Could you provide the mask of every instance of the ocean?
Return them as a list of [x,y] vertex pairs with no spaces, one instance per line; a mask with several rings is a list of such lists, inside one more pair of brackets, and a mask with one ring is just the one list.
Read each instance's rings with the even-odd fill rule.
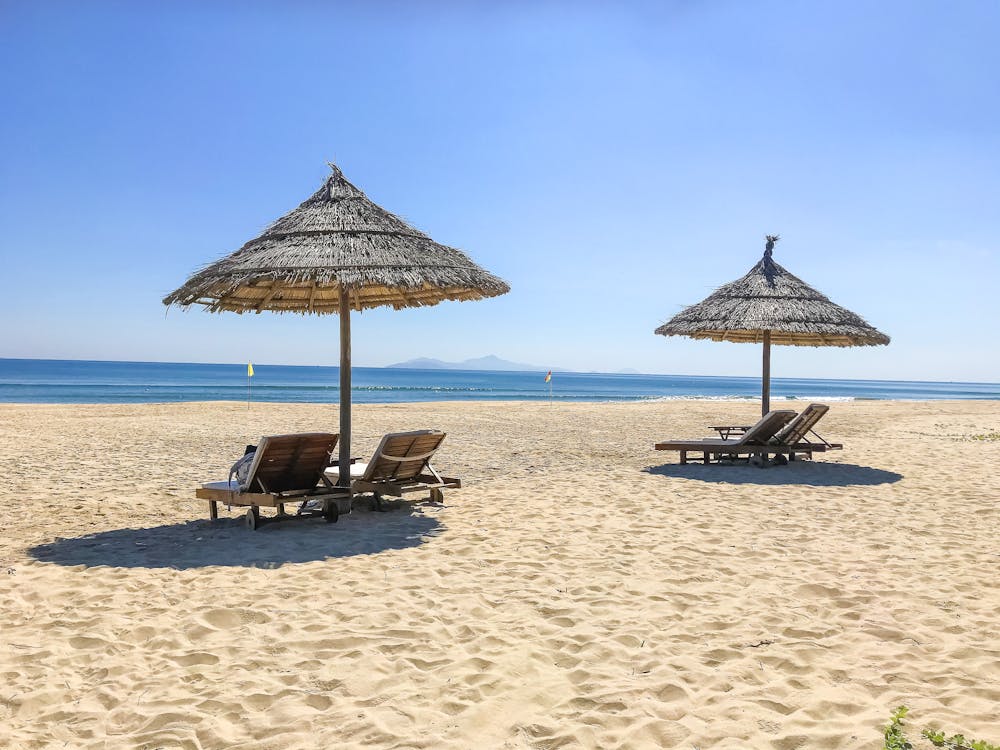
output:
[[[7,359],[0,358],[0,402],[37,403],[153,403],[194,401],[245,401],[247,397],[246,365]],[[355,402],[368,403],[451,400],[549,400],[550,392],[542,372],[518,372],[404,369],[358,367],[353,369],[352,397]],[[760,380],[752,377],[731,377],[584,373],[554,373],[551,398],[558,401],[632,401],[681,398],[753,400],[759,398]],[[1000,384],[978,383],[773,378],[771,396],[804,400],[873,400],[1000,399]],[[251,395],[252,401],[334,403],[339,400],[338,368],[255,364]]]

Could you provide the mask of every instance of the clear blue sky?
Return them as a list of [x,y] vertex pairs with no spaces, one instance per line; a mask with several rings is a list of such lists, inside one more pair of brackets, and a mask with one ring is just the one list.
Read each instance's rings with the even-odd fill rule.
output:
[[199,310],[166,312],[159,300],[198,267],[234,250],[317,189],[332,158],[374,200],[509,281],[513,292],[496,300],[354,316],[354,363],[377,366],[418,356],[459,359],[490,353],[547,367],[675,373],[756,375],[760,348],[654,336],[652,330],[675,312],[749,269],[761,256],[764,233],[782,234],[775,256],[779,263],[893,337],[889,348],[823,349],[780,347],[774,354],[775,375],[1000,381],[1000,329],[996,306],[1000,277],[1000,3],[928,2],[424,3],[0,2],[0,205],[2,269],[0,356],[308,364],[337,363],[337,317],[210,315]]

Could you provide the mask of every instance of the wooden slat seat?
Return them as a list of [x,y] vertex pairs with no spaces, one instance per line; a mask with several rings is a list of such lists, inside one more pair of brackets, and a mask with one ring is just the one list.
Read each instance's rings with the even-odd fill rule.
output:
[[[350,512],[350,489],[333,488],[329,482],[323,482],[323,471],[329,464],[338,439],[335,433],[302,433],[286,435],[264,436],[259,443],[245,483],[242,487],[234,481],[205,482],[196,492],[196,497],[209,501],[210,518],[214,520],[218,515],[217,504],[248,507],[247,524],[254,529],[262,520],[259,513],[259,507],[273,507],[277,509],[277,521],[292,518],[284,513],[285,503],[298,502],[303,504],[295,518],[323,514],[328,521],[335,521],[342,508]],[[320,500],[320,510],[310,511],[305,509],[306,502]]]
[[[456,478],[443,477],[436,472],[430,462],[446,436],[444,432],[433,430],[415,431],[385,434],[368,463],[353,464],[351,474],[353,491],[358,492],[370,492],[374,494],[377,502],[382,495],[399,497],[412,492],[429,491],[432,499],[440,501],[443,497],[442,489],[461,487],[461,481]],[[325,472],[327,479],[335,484],[339,478],[339,467],[331,466]]]
[[795,417],[795,412],[790,410],[775,410],[770,412],[738,438],[713,438],[682,440],[668,440],[655,444],[655,450],[679,451],[681,464],[688,463],[687,453],[701,453],[704,464],[722,458],[735,458],[741,455],[758,455],[766,459],[768,452],[783,452],[779,450],[774,450],[769,444],[772,438]]
[[[811,457],[814,452],[823,452],[842,449],[843,445],[827,441],[815,431],[816,425],[829,410],[829,406],[812,402],[797,417],[790,422],[771,439],[771,443],[788,449],[789,458],[793,460],[799,454]],[[818,442],[808,441],[807,436],[811,433]]]
[[[682,463],[687,463],[687,452],[701,453],[705,462],[722,459],[733,459],[743,456],[757,456],[766,461],[768,454],[787,456],[788,460],[795,460],[797,456],[812,457],[813,453],[842,449],[844,445],[827,441],[815,432],[815,426],[830,408],[826,405],[814,403],[809,405],[798,415],[790,411],[772,411],[754,426],[731,425],[710,427],[725,437],[685,441],[665,441],[654,446],[659,450],[676,450],[680,452]],[[790,419],[778,418],[768,421],[775,414],[793,415]],[[805,439],[810,434],[814,435],[815,441]],[[769,438],[766,434],[778,425]]]

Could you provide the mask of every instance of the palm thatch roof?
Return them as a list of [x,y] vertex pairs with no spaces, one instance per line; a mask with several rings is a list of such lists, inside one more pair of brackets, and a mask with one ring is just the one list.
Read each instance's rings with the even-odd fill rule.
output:
[[195,273],[183,286],[163,298],[166,305],[203,305],[211,311],[256,312],[338,313],[341,288],[347,289],[350,309],[359,310],[381,306],[397,308],[433,305],[445,300],[473,300],[505,294],[510,288],[504,281],[476,265],[462,251],[438,243],[370,200],[364,193],[344,178],[340,169],[330,163],[332,172],[319,190],[297,208],[274,222],[263,234],[242,246],[239,250]]
[[768,236],[764,257],[744,276],[723,286],[701,302],[686,308],[656,329],[655,333],[667,336],[678,335],[717,341],[748,342],[763,342],[765,333],[770,332],[770,342],[774,344],[806,346],[856,346],[889,344],[890,338],[874,328],[858,315],[838,305],[775,262],[772,253],[777,236]]

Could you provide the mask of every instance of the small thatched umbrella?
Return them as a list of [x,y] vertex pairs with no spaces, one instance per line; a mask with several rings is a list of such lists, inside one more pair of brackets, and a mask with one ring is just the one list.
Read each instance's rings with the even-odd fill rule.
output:
[[339,468],[341,485],[349,485],[351,445],[351,368],[350,311],[389,305],[396,309],[433,305],[445,300],[473,300],[505,294],[510,288],[504,281],[480,268],[459,250],[438,243],[379,206],[346,179],[336,165],[330,164],[332,173],[315,194],[234,253],[194,274],[184,285],[163,299],[164,304],[186,307],[198,303],[213,312],[259,313],[263,310],[309,314],[340,313],[340,415]]
[[717,341],[763,343],[762,414],[769,412],[770,380],[770,344],[804,346],[859,346],[888,344],[890,339],[853,312],[839,306],[773,261],[772,254],[777,235],[767,235],[764,257],[744,277],[723,286],[701,302],[686,308],[654,332],[665,336],[678,335]]

